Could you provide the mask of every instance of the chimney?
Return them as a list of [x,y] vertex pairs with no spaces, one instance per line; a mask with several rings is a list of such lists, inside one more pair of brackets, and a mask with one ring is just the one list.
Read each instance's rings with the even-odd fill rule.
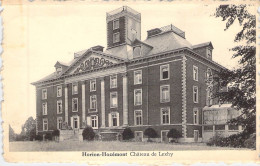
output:
[[158,28],[153,28],[155,29],[148,30],[147,33],[147,38],[151,37],[152,36],[156,35],[162,32],[162,30]]
[[104,47],[99,45],[95,46],[90,48],[92,49],[90,50],[97,51],[103,52]]

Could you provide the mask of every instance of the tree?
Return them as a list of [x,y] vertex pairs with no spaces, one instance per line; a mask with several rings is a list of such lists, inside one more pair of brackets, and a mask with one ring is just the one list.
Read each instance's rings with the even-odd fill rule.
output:
[[182,134],[177,130],[173,128],[168,132],[167,136],[168,138],[172,138],[176,140],[178,143],[178,139],[182,137]]
[[16,139],[16,135],[14,131],[10,125],[9,126],[9,142],[15,141]]
[[[33,141],[33,138],[30,137],[33,136],[35,137],[36,135],[36,120],[32,118],[34,117],[29,117],[26,121],[24,125],[22,126],[22,130],[20,134],[20,138],[21,137],[26,140],[30,140],[32,139]],[[35,135],[34,133],[35,130]]]
[[29,135],[29,140],[32,141],[36,138],[36,127],[34,127],[34,128],[30,130]]
[[82,134],[83,138],[83,140],[87,140],[90,141],[94,140],[95,136],[95,132],[94,132],[92,127],[88,126],[83,130]]
[[134,138],[134,134],[133,131],[129,128],[125,128],[122,134],[123,140],[129,140],[133,138]]
[[148,138],[148,142],[151,142],[150,138],[156,138],[158,136],[156,132],[153,128],[147,128],[144,132],[144,136],[145,134]]
[[226,26],[224,30],[228,30],[232,26],[235,21],[237,21],[242,29],[237,33],[234,40],[238,45],[230,49],[233,53],[232,58],[239,58],[239,67],[230,71],[228,70],[224,70],[219,73],[219,77],[215,79],[219,82],[220,86],[224,86],[228,85],[230,90],[226,93],[217,93],[216,96],[222,101],[228,102],[232,103],[232,107],[242,110],[242,115],[236,118],[229,121],[229,124],[234,125],[244,125],[244,132],[249,138],[250,134],[257,132],[256,131],[256,70],[256,17],[248,12],[247,5],[221,5],[216,9],[215,16],[222,18],[222,21],[226,21]]

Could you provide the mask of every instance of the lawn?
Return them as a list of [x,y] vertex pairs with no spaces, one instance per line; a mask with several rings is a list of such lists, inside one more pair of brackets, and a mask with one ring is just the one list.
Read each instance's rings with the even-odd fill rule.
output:
[[177,143],[169,144],[165,143],[131,142],[122,142],[116,141],[102,142],[98,141],[86,142],[88,141],[81,142],[77,141],[73,141],[53,142],[55,141],[43,142],[45,141],[40,142],[36,141],[32,142],[24,142],[20,141],[22,142],[10,142],[9,146],[11,152],[26,151],[165,151],[198,150],[229,150],[233,149],[237,150],[236,148],[218,147],[210,147],[203,143]]

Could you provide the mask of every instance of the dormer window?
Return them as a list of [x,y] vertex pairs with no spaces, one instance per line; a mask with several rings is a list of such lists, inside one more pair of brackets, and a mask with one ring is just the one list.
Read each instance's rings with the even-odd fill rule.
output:
[[62,67],[57,67],[56,69],[57,75],[61,74],[62,70]]
[[210,59],[212,58],[212,50],[208,48],[207,49],[206,57]]
[[141,55],[141,46],[135,46],[137,47],[133,47],[133,51],[134,57],[137,57]]
[[120,28],[119,27],[119,20],[117,19],[118,20],[114,20],[113,23],[113,30]]

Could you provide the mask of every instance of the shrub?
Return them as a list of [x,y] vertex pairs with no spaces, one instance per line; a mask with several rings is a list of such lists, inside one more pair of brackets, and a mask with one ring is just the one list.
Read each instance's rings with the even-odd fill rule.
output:
[[256,134],[254,133],[252,134],[251,134],[249,138],[246,140],[245,140],[244,144],[246,148],[255,149],[256,149]]
[[44,140],[43,139],[42,135],[36,135],[35,138],[35,140],[40,141]]
[[144,136],[145,134],[148,138],[147,142],[148,141],[149,142],[153,142],[149,139],[152,138],[156,138],[158,136],[156,132],[153,128],[147,128],[144,132]]
[[52,134],[54,136],[60,136],[60,131],[58,130],[54,130]]
[[182,137],[182,134],[177,130],[173,128],[173,129],[170,130],[167,135],[168,138],[172,138],[176,140],[178,143],[178,139]]
[[94,132],[92,127],[88,126],[83,130],[82,134],[83,138],[83,140],[87,140],[90,141],[94,140],[95,136],[95,132]]
[[122,134],[123,140],[129,140],[133,138],[134,138],[134,134],[133,131],[129,128],[125,128]]
[[52,140],[52,133],[46,133],[45,138],[47,140]]

